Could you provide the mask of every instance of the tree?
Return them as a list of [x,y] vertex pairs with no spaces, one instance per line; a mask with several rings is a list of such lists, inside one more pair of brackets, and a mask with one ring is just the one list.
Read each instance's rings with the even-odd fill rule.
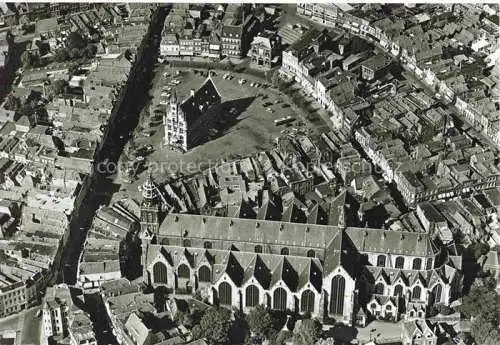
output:
[[194,323],[194,320],[192,316],[189,312],[186,312],[178,311],[176,315],[175,316],[175,321],[191,329]]
[[98,50],[97,46],[93,44],[89,44],[84,50],[84,51],[83,55],[87,57],[88,58],[93,58],[96,54]]
[[306,345],[315,344],[320,337],[321,325],[318,320],[314,319],[304,319],[297,322],[293,332],[294,345]]
[[79,70],[79,65],[77,63],[73,63],[72,65],[68,67],[68,73],[71,75],[76,75]]
[[499,318],[498,311],[500,308],[500,296],[495,293],[496,281],[492,278],[484,280],[482,285],[473,287],[468,295],[465,296],[461,306],[459,306],[459,311],[469,317],[474,317],[471,326],[471,332],[478,344],[500,344],[500,335],[498,331]]
[[272,328],[273,323],[270,315],[268,311],[262,305],[258,305],[258,306],[254,308],[248,313],[247,317],[247,321],[250,328],[250,331],[259,337],[268,337],[269,333]]
[[500,308],[497,308],[498,304],[498,297],[495,291],[490,288],[489,284],[472,288],[469,294],[463,298],[463,303],[458,309],[467,316],[472,317],[477,317],[481,315],[491,322],[496,324],[498,321],[498,317],[497,312]]
[[193,337],[197,339],[206,338],[210,344],[225,344],[229,339],[229,333],[231,325],[230,316],[230,311],[224,308],[212,307],[207,310],[201,319],[199,325],[197,325],[192,329]]
[[489,246],[487,244],[480,242],[476,242],[470,245],[470,249],[473,254],[476,261],[483,255],[487,254],[489,250]]
[[288,331],[283,331],[283,330],[270,336],[269,343],[271,345],[285,345],[285,342],[291,337],[291,333]]
[[239,344],[244,343],[245,339],[248,334],[249,327],[244,314],[240,309],[234,308],[233,311],[233,321],[230,328],[229,335],[229,344]]
[[50,96],[56,96],[61,94],[64,93],[68,85],[68,82],[65,80],[59,79],[55,81],[48,86],[48,92]]
[[32,66],[34,64],[34,60],[35,60],[33,56],[29,51],[26,51],[22,53],[21,57],[21,61],[23,65],[23,66],[28,67]]
[[450,315],[452,312],[453,314],[453,309],[446,305],[441,303],[437,304],[436,303],[435,307],[438,313],[442,315]]
[[5,104],[5,108],[8,110],[17,111],[20,109],[22,104],[21,103],[20,99],[12,94],[8,94],[10,95],[8,96]]
[[500,333],[497,326],[494,325],[481,315],[474,320],[471,325],[471,332],[474,338],[476,343],[486,345],[496,345],[500,344]]
[[70,49],[75,49],[73,48],[80,49],[85,48],[86,44],[84,39],[83,38],[80,34],[76,32],[72,32],[69,36],[69,43],[68,45]]
[[324,339],[320,339],[314,344],[317,345],[335,345],[335,339],[331,337]]
[[69,52],[69,57],[74,60],[77,59],[79,59],[81,56],[81,51],[77,48],[71,48],[71,50]]
[[56,62],[64,62],[68,60],[69,60],[69,49],[67,48],[61,48],[56,51],[55,54],[54,58]]
[[167,300],[168,294],[166,288],[163,286],[158,286],[154,291],[153,297],[154,299],[154,304],[157,311],[161,312],[165,311],[165,308]]

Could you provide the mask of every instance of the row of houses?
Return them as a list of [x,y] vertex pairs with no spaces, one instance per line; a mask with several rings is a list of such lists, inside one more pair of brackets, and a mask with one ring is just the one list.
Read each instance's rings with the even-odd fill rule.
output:
[[[40,303],[48,282],[56,278],[63,249],[69,237],[69,225],[74,209],[80,205],[88,188],[95,155],[102,143],[102,138],[110,119],[121,101],[128,78],[133,65],[123,54],[109,54],[79,66],[79,71],[69,72],[70,63],[59,63],[23,71],[18,85],[13,86],[11,94],[1,108],[0,149],[1,162],[0,197],[6,204],[2,210],[0,249],[2,255],[0,305],[0,316],[6,316]],[[62,80],[73,89],[79,89],[83,92],[64,92],[50,96],[47,91],[48,85]],[[51,336],[69,337],[59,321],[50,321],[52,331],[41,339]],[[38,110],[33,114],[21,113],[19,108],[26,105],[34,107],[43,106],[43,111]],[[81,334],[71,341],[75,344],[80,344],[79,336],[83,342],[88,326],[81,325]],[[147,31],[147,26],[138,26],[134,29],[144,35]],[[118,254],[118,248],[113,248],[114,254]],[[95,343],[90,336],[90,344]]]
[[278,36],[274,33],[260,30],[259,25],[259,20],[246,5],[230,4],[216,7],[204,6],[200,9],[193,10],[198,5],[186,5],[174,4],[166,19],[160,45],[160,54],[165,57],[198,57],[218,60],[225,57],[240,59],[248,55],[256,66],[262,66],[266,68],[270,68],[278,63],[280,52],[281,43]]
[[[297,13],[329,27],[344,29],[369,41],[375,43],[391,56],[399,59],[406,68],[415,74],[417,78],[437,92],[436,96],[441,99],[453,103],[466,120],[476,127],[498,145],[500,141],[499,120],[494,101],[488,97],[483,97],[481,102],[477,103],[465,100],[462,92],[456,92],[451,84],[432,71],[429,65],[442,59],[442,50],[438,49],[436,54],[432,53],[436,48],[436,44],[451,45],[458,41],[461,47],[472,46],[472,40],[461,44],[462,37],[456,36],[465,32],[487,43],[484,47],[490,47],[491,57],[495,61],[494,53],[498,43],[497,35],[484,32],[483,26],[479,26],[480,20],[479,13],[468,13],[475,10],[468,7],[454,6],[432,6],[428,10],[425,6],[412,8],[416,13],[414,17],[407,18],[403,15],[394,15],[392,19],[384,18],[381,11],[374,11],[360,12],[351,6],[324,4],[297,4]],[[429,42],[423,36],[431,35],[432,27],[426,32],[424,23],[430,21],[429,11],[433,11],[437,18],[443,18],[440,22],[447,23],[446,18],[458,18],[465,15],[470,20],[461,22],[459,32],[457,28],[451,31],[451,36],[444,35],[437,38],[436,42],[420,47],[416,45]],[[397,26],[403,28],[404,32],[398,36],[391,30]],[[370,15],[374,16],[376,20],[370,20]],[[362,16],[368,19],[361,18],[360,14],[371,14]],[[494,28],[498,28],[498,24],[492,24]],[[498,79],[498,76],[492,77]]]

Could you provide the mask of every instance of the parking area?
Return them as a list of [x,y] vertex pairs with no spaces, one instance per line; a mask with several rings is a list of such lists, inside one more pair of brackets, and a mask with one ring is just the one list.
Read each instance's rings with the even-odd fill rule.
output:
[[[151,169],[154,178],[161,181],[179,174],[189,175],[223,160],[230,160],[272,147],[274,139],[284,131],[299,128],[308,131],[314,131],[324,124],[320,121],[310,122],[311,115],[294,106],[292,100],[278,90],[271,87],[269,82],[248,74],[231,73],[217,70],[211,76],[222,98],[222,104],[217,109],[222,120],[212,128],[208,128],[206,137],[202,144],[184,153],[176,152],[165,148],[163,144],[164,136],[162,117],[167,108],[168,101],[174,90],[180,102],[190,96],[191,90],[197,90],[207,77],[208,71],[184,68],[171,68],[163,64],[158,65],[151,92],[152,100],[148,110],[143,112],[139,125],[134,134],[134,142],[137,147],[150,149],[145,156],[145,165],[153,163],[155,168]],[[123,186],[124,190],[115,197],[121,198],[125,196],[129,197],[137,191],[136,185],[144,178],[140,175]],[[125,181],[117,179],[118,184]],[[276,125],[275,120],[282,124]]]
[[15,344],[30,345],[40,344],[40,334],[42,322],[42,317],[39,311],[41,310],[40,306],[37,306],[23,311],[17,314],[0,319],[0,331],[14,330],[19,332]]

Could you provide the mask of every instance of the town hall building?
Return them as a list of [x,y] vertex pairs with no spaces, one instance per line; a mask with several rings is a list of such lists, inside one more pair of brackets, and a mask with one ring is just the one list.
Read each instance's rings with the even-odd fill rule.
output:
[[221,96],[210,76],[209,76],[200,87],[198,90],[191,90],[188,98],[180,102],[174,89],[172,93],[163,118],[164,134],[164,145],[172,149],[185,152],[199,144],[216,115],[216,105],[221,104]]

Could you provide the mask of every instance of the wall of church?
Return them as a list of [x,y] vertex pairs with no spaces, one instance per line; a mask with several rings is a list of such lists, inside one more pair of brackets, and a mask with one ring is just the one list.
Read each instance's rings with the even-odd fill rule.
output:
[[[423,270],[433,268],[436,259],[433,255],[432,257],[401,255],[398,254],[380,253],[362,252],[361,254],[367,257],[369,263],[373,266],[392,268],[399,268],[407,270],[416,269]],[[414,268],[414,260],[416,259],[420,259],[420,265],[415,266],[421,268]],[[382,266],[379,265],[379,261],[381,257],[384,257],[385,264]],[[401,266],[397,267],[396,264],[402,262],[403,264],[402,268]]]
[[[353,311],[355,299],[355,281],[342,267],[338,267],[323,278],[323,283],[322,287],[323,291],[323,297],[325,305],[325,316],[332,318],[343,323],[350,324],[353,319]],[[331,299],[336,297],[332,295],[332,286],[333,278],[339,276],[343,278],[345,282],[344,288],[343,299],[342,314],[337,314],[332,311],[331,304]]]

